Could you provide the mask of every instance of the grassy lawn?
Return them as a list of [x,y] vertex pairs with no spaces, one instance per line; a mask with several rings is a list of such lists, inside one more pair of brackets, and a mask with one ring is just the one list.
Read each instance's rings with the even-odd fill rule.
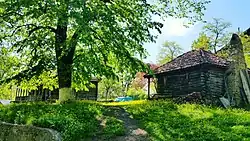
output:
[[[140,101],[124,102],[102,103],[84,101],[65,104],[26,103],[20,104],[12,104],[8,106],[0,106],[0,121],[2,121],[19,124],[33,125],[41,127],[51,128],[59,131],[62,135],[64,140],[71,141],[83,140],[95,136],[104,136],[112,138],[118,135],[123,135],[125,131],[123,121],[117,119],[112,115],[112,111],[105,115],[109,106],[120,106],[125,108],[132,116],[134,118],[138,120],[141,127],[148,132],[151,140],[159,141],[162,140],[170,141],[174,140],[193,141],[209,140],[214,141],[214,140],[243,141],[250,141],[250,112],[239,109],[226,109],[190,104],[183,104],[179,105],[166,101]],[[103,120],[105,125],[103,126]]]
[[179,141],[177,140],[190,141],[199,141],[203,140],[210,141],[208,140],[215,141],[223,140],[234,141],[250,141],[250,112],[238,109],[229,109],[215,108],[204,106],[189,104],[185,104],[179,105],[164,101],[152,101],[148,102],[144,102],[140,104],[130,104],[125,107],[128,112],[135,118],[140,121],[141,125],[149,134],[152,140],[158,141],[161,140],[165,140],[167,141],[172,140]]
[[[32,103],[12,104],[8,106],[0,106],[0,121],[3,121],[11,123],[20,124],[31,125],[48,128],[54,129],[58,131],[62,134],[63,140],[68,141],[74,141],[83,140],[90,137],[97,136],[100,134],[105,136],[110,137],[118,135],[122,135],[124,131],[123,122],[115,118],[107,116],[104,116],[105,110],[104,106],[95,102],[81,101],[82,102],[77,102],[65,104],[56,104],[36,103]],[[105,125],[102,126],[101,123],[104,119]]]

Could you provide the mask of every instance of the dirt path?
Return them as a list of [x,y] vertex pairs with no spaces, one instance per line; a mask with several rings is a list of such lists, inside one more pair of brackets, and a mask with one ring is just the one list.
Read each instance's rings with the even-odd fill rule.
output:
[[106,138],[103,136],[98,136],[91,139],[93,141],[104,141],[102,140],[109,141],[149,141],[148,135],[146,131],[142,129],[139,128],[138,123],[136,120],[130,117],[129,113],[126,112],[123,108],[116,106],[110,107],[112,106],[108,106],[106,111],[105,116],[110,116],[118,119],[124,122],[125,131],[125,135],[121,136],[118,136],[110,138]]

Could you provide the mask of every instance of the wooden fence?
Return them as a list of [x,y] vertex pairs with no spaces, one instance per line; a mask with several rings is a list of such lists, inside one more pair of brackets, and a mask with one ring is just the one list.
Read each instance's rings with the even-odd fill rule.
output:
[[52,101],[57,99],[59,98],[59,94],[58,89],[56,89],[52,91],[48,89],[43,89],[40,87],[36,90],[30,90],[32,91],[22,89],[20,88],[16,88],[16,93],[15,100],[16,102],[25,101],[47,101],[52,100]]
[[[32,91],[24,90],[22,89],[17,87],[16,90],[15,95],[15,102],[20,102],[37,101],[54,101],[58,99],[59,97],[59,89],[55,89],[52,91],[48,89],[43,89],[41,85],[37,90],[30,90]],[[95,87],[93,88],[89,88],[89,91],[77,91],[73,90],[73,93],[77,100],[84,100],[82,99],[89,100],[97,100],[98,92],[98,82],[94,83]]]

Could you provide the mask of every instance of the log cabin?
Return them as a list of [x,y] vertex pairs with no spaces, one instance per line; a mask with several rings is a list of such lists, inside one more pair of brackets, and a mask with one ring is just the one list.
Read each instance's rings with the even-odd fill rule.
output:
[[179,97],[184,96],[193,92],[199,92],[202,96],[206,103],[216,104],[219,97],[223,96],[225,92],[225,81],[224,74],[227,68],[229,63],[225,59],[221,58],[210,52],[202,49],[197,50],[193,50],[185,53],[179,56],[170,62],[163,65],[156,69],[155,74],[156,79],[157,77],[157,94],[163,95],[167,97]]
[[[157,89],[156,87],[157,94],[153,96],[161,97],[165,98],[186,97],[191,93],[199,94],[202,100],[206,104],[219,105],[223,104],[224,107],[233,106],[242,107],[250,103],[250,84],[249,69],[246,64],[243,49],[243,45],[240,38],[237,34],[233,34],[229,44],[224,47],[215,54],[208,51],[202,49],[189,51],[179,56],[173,60],[165,64],[154,70],[154,75],[144,75],[145,78],[149,79],[155,76],[157,80]],[[250,35],[250,27],[244,34],[248,36]]]

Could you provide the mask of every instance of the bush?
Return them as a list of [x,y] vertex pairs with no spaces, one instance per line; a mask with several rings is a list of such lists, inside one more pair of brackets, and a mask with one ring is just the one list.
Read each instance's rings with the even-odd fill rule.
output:
[[147,97],[147,96],[146,92],[142,89],[129,88],[129,90],[127,92],[127,96],[129,96],[133,97],[133,99],[137,100],[142,99],[146,99]]

